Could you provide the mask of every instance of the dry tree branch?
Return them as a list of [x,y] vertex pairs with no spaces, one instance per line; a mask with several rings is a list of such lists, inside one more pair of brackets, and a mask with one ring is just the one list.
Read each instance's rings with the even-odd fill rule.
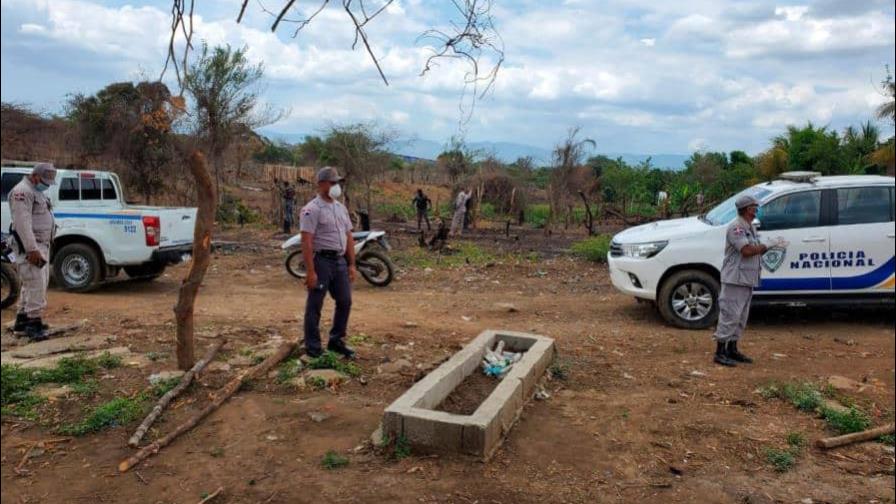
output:
[[[169,67],[173,66],[181,94],[183,93],[188,67],[188,54],[193,49],[192,40],[194,31],[193,18],[195,0],[172,0],[171,16],[171,30],[165,63],[158,80],[162,81]],[[179,63],[176,45],[178,33],[183,34],[184,40],[183,53]]]

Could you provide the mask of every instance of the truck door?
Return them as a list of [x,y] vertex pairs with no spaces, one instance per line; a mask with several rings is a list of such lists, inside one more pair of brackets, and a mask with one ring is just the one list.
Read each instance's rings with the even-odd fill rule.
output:
[[832,290],[837,293],[894,293],[894,236],[894,189],[891,185],[862,187],[840,188],[836,190],[835,217],[831,232],[831,254]]
[[797,294],[829,292],[831,283],[828,258],[830,243],[829,227],[823,217],[823,201],[831,197],[820,190],[809,190],[780,196],[762,205],[758,213],[760,237],[764,244],[779,236],[788,242],[787,247],[774,247],[763,255],[760,262],[762,267],[761,282],[756,294]]

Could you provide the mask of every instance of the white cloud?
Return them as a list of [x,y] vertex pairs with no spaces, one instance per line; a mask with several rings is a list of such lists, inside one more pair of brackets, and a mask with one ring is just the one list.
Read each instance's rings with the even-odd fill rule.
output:
[[640,38],[641,45],[642,44],[647,47],[654,47],[656,42],[656,38],[642,38],[641,40]]

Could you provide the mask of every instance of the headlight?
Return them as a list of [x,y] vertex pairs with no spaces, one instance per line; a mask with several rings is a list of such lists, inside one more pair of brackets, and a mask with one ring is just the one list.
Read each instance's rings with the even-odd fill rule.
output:
[[623,255],[627,257],[642,259],[650,258],[656,255],[665,248],[669,241],[658,241],[656,242],[625,244],[622,245]]

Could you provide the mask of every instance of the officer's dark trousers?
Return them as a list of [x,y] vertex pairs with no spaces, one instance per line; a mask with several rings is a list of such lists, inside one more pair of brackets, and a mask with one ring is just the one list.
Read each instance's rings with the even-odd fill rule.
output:
[[332,328],[329,334],[329,345],[339,344],[346,334],[351,305],[351,286],[348,275],[347,263],[344,257],[330,257],[315,254],[314,259],[314,266],[317,277],[317,284],[314,289],[308,290],[304,320],[304,335],[306,350],[310,352],[317,352],[322,349],[319,327],[321,312],[327,292],[333,297],[336,305]]

